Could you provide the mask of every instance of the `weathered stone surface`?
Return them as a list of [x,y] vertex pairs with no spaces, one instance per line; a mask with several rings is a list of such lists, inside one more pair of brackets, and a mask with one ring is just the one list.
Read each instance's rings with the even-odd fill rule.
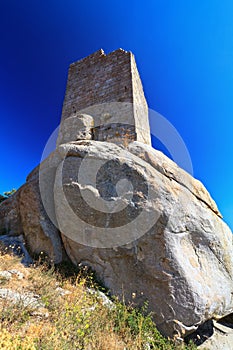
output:
[[175,181],[188,189],[194,196],[205,204],[215,213],[222,218],[222,216],[218,209],[216,204],[211,197],[209,193],[200,181],[194,178],[181,168],[174,162],[167,157],[161,152],[140,142],[131,142],[128,146],[128,150],[132,153],[146,161],[162,174]]
[[82,140],[85,139],[90,140],[93,138],[94,118],[86,114],[79,114],[74,116],[73,116],[66,119],[62,122],[59,129],[59,133],[57,141],[57,145],[63,144],[72,141]]
[[[218,210],[199,183],[191,182],[193,186],[189,188],[190,176],[180,169],[171,161],[159,152],[152,151],[150,164],[122,148],[110,143],[91,141],[81,141],[60,146],[59,151],[64,160],[58,167],[55,184],[55,201],[56,213],[66,251],[75,264],[81,263],[89,265],[96,271],[113,293],[130,300],[133,294],[135,303],[140,303],[148,299],[150,307],[155,313],[155,319],[159,329],[167,336],[184,335],[193,331],[206,320],[213,318],[217,319],[233,311],[233,258],[232,233],[217,214]],[[85,174],[85,179],[77,177],[83,162],[89,160],[95,161],[100,169],[96,172],[94,163]],[[124,186],[116,192],[117,182],[125,178],[133,184],[126,188],[128,193],[124,193]],[[148,215],[138,221],[137,216],[142,212]],[[93,186],[93,173],[97,176],[97,185]],[[121,210],[114,212],[112,202]],[[146,151],[142,148],[140,154],[142,158]],[[130,149],[141,146],[131,144]],[[79,224],[75,221],[75,217],[79,217]],[[133,225],[127,230],[128,223]]]
[[23,232],[19,213],[18,198],[19,193],[17,192],[12,195],[12,196],[0,203],[0,234],[4,234],[5,233],[11,235],[19,235]]
[[30,248],[30,253],[37,254],[43,252],[49,256],[55,263],[61,262],[64,255],[59,232],[56,226],[51,221],[48,216],[49,214],[52,218],[52,207],[50,204],[50,211],[45,211],[41,196],[41,190],[39,187],[39,169],[41,169],[40,175],[42,179],[46,179],[43,183],[46,188],[48,200],[52,201],[51,197],[53,197],[53,183],[56,169],[55,164],[61,160],[54,152],[43,163],[29,174],[27,181],[13,196],[1,203],[0,218],[0,230],[9,234],[1,237],[4,244],[7,244],[7,240],[11,243],[17,239],[9,236],[18,236],[23,233],[26,241],[26,246]]
[[[112,293],[138,304],[148,300],[150,309],[155,312],[155,320],[162,333],[168,336],[183,336],[193,331],[201,324],[211,318],[217,319],[232,312],[233,274],[232,233],[220,218],[217,207],[203,186],[178,167],[163,154],[137,142],[132,143],[128,146],[128,150],[113,143],[84,140],[63,144],[40,165],[40,178],[38,167],[28,177],[28,181],[14,196],[12,200],[7,200],[2,203],[1,219],[4,224],[2,213],[7,216],[8,207],[10,214],[16,207],[19,212],[18,220],[31,251],[38,253],[44,250],[56,263],[62,260],[62,250],[59,233],[51,221],[60,228],[65,249],[68,255],[75,264],[87,264],[94,269]],[[55,210],[52,195],[55,194]],[[64,193],[68,204],[64,201]]]
[[49,219],[41,201],[40,194],[38,179],[37,180],[31,181],[27,183],[21,188],[19,201],[21,221],[26,241],[29,247],[31,252],[35,254],[39,254],[42,252],[46,253],[51,259],[57,263],[62,260],[62,249],[61,245],[60,238],[57,228],[53,225]]
[[[27,182],[20,190],[19,203],[21,220],[24,234],[28,245],[30,248],[31,252],[38,254],[42,251],[48,255],[55,263],[61,262],[64,256],[64,252],[62,246],[59,232],[56,225],[56,220],[54,215],[53,198],[53,186],[57,165],[61,159],[58,152],[54,151],[27,177]],[[45,200],[49,201],[49,208]],[[46,191],[46,199],[44,194]]]

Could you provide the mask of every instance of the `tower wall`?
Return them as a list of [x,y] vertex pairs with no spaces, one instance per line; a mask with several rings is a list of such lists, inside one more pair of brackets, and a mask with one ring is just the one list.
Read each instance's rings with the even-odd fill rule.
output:
[[148,118],[148,107],[145,99],[141,82],[137,69],[133,54],[129,52],[119,49],[106,55],[102,49],[85,58],[70,65],[66,91],[62,113],[62,122],[60,128],[62,128],[67,118],[85,114],[92,116],[94,120],[93,137],[95,140],[116,142],[122,139],[137,140],[145,143],[150,144],[150,132]]

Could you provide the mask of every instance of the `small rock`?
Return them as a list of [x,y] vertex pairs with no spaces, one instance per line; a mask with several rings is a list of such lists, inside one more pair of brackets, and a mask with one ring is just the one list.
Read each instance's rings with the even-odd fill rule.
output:
[[96,296],[97,298],[97,299],[101,300],[102,304],[110,309],[113,309],[115,306],[113,302],[102,292],[94,289],[92,288],[87,288],[87,291],[91,294]]
[[11,279],[12,275],[9,271],[0,271],[0,279],[4,279],[9,280]]
[[230,327],[228,327],[219,323],[215,321],[213,321],[213,335],[209,338],[201,345],[200,344],[199,349],[208,350],[220,350],[218,349],[225,350],[232,350],[233,348],[233,325]]
[[45,306],[44,305],[39,299],[39,296],[31,293],[24,293],[24,294],[14,291],[10,289],[5,288],[1,288],[0,291],[0,298],[12,301],[15,304],[19,303],[23,304],[24,307],[36,308],[40,308]]
[[16,275],[19,280],[20,278],[20,280],[24,278],[24,274],[21,272],[15,269],[10,270],[0,271],[0,278],[3,278],[9,280],[12,278],[12,275]]
[[40,308],[32,312],[32,315],[40,318],[48,318],[49,316],[49,312],[46,310],[48,309]]
[[57,291],[59,296],[63,296],[71,294],[72,293],[68,290],[66,290],[60,287],[57,287],[56,290]]
[[15,269],[14,269],[7,271],[11,274],[16,275],[19,280],[23,279],[25,277],[23,273]]

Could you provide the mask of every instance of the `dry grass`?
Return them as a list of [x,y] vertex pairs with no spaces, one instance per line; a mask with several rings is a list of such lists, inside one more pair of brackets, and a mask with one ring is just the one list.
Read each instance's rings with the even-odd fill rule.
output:
[[[143,316],[139,311],[116,302],[114,308],[105,307],[96,294],[88,293],[86,286],[95,286],[91,277],[86,274],[76,272],[72,277],[67,277],[64,269],[56,270],[43,264],[39,264],[29,268],[25,268],[18,259],[8,254],[0,253],[0,271],[18,269],[25,277],[20,280],[15,273],[10,280],[0,277],[0,288],[7,288],[22,293],[34,293],[43,302],[44,306],[37,308],[30,305],[26,307],[21,303],[13,303],[9,300],[0,298],[0,312],[1,316],[0,335],[0,348],[9,350],[13,349],[18,350],[69,350],[73,349],[96,350],[179,349],[173,343],[163,338],[156,329],[150,317]],[[69,292],[62,296],[60,287]],[[185,347],[181,348],[191,349],[195,347]]]

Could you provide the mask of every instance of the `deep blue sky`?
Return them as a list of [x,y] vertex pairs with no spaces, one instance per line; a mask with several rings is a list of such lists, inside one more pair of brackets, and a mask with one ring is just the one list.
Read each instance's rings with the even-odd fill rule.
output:
[[119,0],[115,1],[43,0],[1,0],[0,5],[0,105],[1,127],[0,147],[1,151],[0,193],[23,184],[28,173],[39,163],[44,146],[50,134],[59,124],[69,64],[92,53],[102,47],[107,53],[121,47],[134,53],[143,83],[149,107],[159,112],[169,120],[181,135],[190,153],[194,170],[194,176],[203,182],[217,203],[226,221],[233,229],[233,191],[232,187],[233,169],[232,155],[233,145],[233,2],[229,0],[153,0],[135,1]]

